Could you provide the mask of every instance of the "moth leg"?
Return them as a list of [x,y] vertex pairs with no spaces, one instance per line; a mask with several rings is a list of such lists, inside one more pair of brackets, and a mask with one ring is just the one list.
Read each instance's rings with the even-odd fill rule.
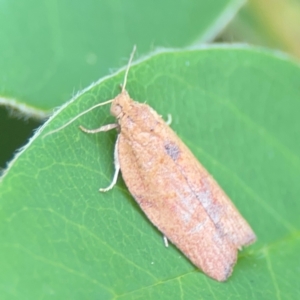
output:
[[92,129],[88,129],[80,125],[79,128],[84,132],[93,134],[96,133],[101,132],[108,131],[115,128],[119,127],[120,126],[116,123],[112,123],[114,124],[109,124],[99,127],[101,128]]
[[168,126],[171,125],[172,121],[172,116],[173,115],[169,114],[168,113],[166,123]]
[[163,240],[164,240],[165,247],[168,247],[169,245],[168,240],[166,236],[163,236]]
[[119,159],[118,154],[118,150],[119,134],[118,137],[116,141],[114,152],[114,161],[115,171],[111,184],[106,188],[100,188],[99,191],[102,192],[106,192],[111,189],[113,188],[117,181],[118,176],[120,169]]

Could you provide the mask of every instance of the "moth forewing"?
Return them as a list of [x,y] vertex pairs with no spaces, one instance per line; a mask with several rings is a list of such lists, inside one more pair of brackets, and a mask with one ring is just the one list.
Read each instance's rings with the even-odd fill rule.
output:
[[[121,171],[124,180],[130,192],[152,223],[198,267],[205,273],[217,280],[222,281],[226,280],[231,273],[237,258],[237,249],[254,241],[255,237],[254,233],[219,186],[178,137],[149,106],[131,101],[128,111],[124,111],[119,121],[121,130],[119,135],[118,152]],[[139,117],[141,109],[143,112],[143,126],[137,126],[140,122]]]

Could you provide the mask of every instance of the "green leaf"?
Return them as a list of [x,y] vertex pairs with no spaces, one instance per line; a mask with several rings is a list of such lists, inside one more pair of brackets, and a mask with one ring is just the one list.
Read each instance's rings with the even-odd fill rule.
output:
[[107,193],[99,193],[97,189],[109,185],[113,174],[113,150],[117,132],[111,131],[95,135],[87,135],[78,130],[78,125],[94,128],[114,121],[109,115],[109,107],[102,107],[83,116],[67,127],[43,138],[46,133],[64,124],[79,113],[95,104],[115,97],[123,80],[123,71],[106,78],[87,89],[53,116],[16,158],[2,179],[0,190],[0,292],[2,299],[194,299],[297,299],[300,295],[297,285],[299,274],[298,254],[300,250],[299,220],[300,168],[299,116],[300,102],[300,67],[289,58],[262,50],[236,46],[216,46],[182,51],[169,50],[161,51],[133,65],[129,73],[127,89],[133,99],[147,103],[165,118],[169,112],[173,118],[171,126],[225,190],[257,235],[259,241],[241,252],[233,274],[226,283],[218,283],[197,270],[174,246],[164,247],[161,235],[143,214],[125,186],[121,175],[115,188]]
[[244,0],[225,0],[203,1],[193,0],[183,1],[179,0],[151,1],[130,0],[124,1],[99,0],[77,1],[61,1],[17,0],[15,1],[1,1],[0,6],[0,36],[1,40],[0,55],[0,103],[16,106],[27,114],[44,117],[38,110],[47,111],[67,101],[74,92],[85,87],[102,76],[106,75],[111,68],[118,68],[126,62],[122,59],[129,54],[134,44],[137,44],[139,53],[144,54],[158,46],[179,47],[211,40],[218,34],[234,15]]

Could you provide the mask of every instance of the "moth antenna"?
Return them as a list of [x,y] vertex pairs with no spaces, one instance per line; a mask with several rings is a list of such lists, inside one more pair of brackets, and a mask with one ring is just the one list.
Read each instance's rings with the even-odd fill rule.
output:
[[49,135],[59,131],[63,129],[72,123],[77,119],[83,115],[98,107],[111,103],[114,100],[113,99],[100,103],[97,104],[82,112],[60,127],[49,132],[44,135],[43,138],[44,138]]
[[122,87],[122,92],[124,92],[126,87],[127,79],[129,70],[134,56],[136,49],[136,45],[134,45],[133,49],[130,56],[126,69],[124,77],[124,81]]
[[[89,112],[95,108],[97,107],[111,103],[113,100],[114,99],[101,103],[99,103],[86,110],[82,112],[72,119],[66,123],[62,126],[45,134],[43,137],[44,138],[47,136],[59,131],[63,129],[72,123],[77,119],[83,115]],[[126,86],[128,74],[136,49],[136,45],[134,45],[134,46],[129,59],[125,72],[124,79],[122,87],[122,92],[124,92]]]

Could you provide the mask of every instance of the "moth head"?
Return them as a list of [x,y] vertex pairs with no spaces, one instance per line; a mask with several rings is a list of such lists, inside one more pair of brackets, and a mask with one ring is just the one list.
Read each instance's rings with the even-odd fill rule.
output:
[[126,112],[129,107],[130,103],[131,100],[126,90],[124,90],[115,98],[114,99],[111,105],[110,111],[111,115],[112,115],[118,119],[122,118]]

